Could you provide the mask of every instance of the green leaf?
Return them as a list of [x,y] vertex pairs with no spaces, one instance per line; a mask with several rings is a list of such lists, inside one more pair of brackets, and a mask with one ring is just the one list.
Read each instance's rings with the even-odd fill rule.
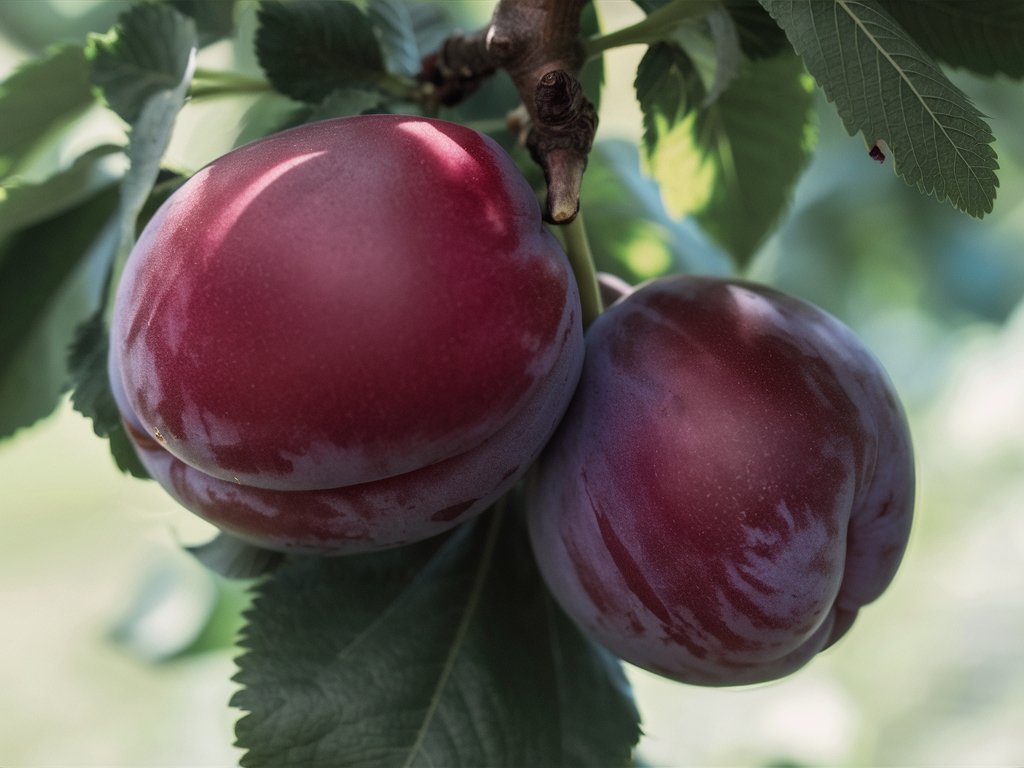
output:
[[788,45],[785,34],[756,0],[724,0],[724,5],[737,28],[743,53],[749,58],[754,59],[772,57],[784,51]]
[[780,25],[829,99],[834,102],[850,135],[860,131],[870,146],[883,139],[892,150],[896,172],[924,193],[948,200],[956,207],[978,218],[991,211],[999,183],[994,170],[998,169],[991,130],[965,95],[954,86],[920,46],[888,15],[877,0],[833,0],[817,2],[786,0],[759,0]]
[[332,92],[314,107],[310,109],[308,114],[305,118],[305,122],[355,115],[388,111],[388,98],[380,92],[365,89],[351,88],[343,88]]
[[197,30],[199,43],[204,46],[232,35],[235,28],[234,19],[236,0],[167,0],[168,4],[184,15],[193,19]]
[[665,135],[694,108],[704,99],[704,89],[699,74],[690,57],[677,45],[670,43],[657,43],[650,46],[638,66],[634,87],[642,113],[644,129],[643,142],[648,153],[653,152],[661,138]]
[[631,749],[639,739],[639,713],[634,704],[632,691],[619,659],[584,635],[547,594],[545,594],[550,628],[550,644],[556,679],[556,688],[562,697],[558,709],[561,722],[561,758],[547,761],[551,765],[573,768],[589,768],[593,766],[636,765],[630,758]]
[[390,71],[409,76],[414,76],[419,72],[422,54],[417,42],[416,31],[412,15],[408,6],[400,0],[368,0],[367,13],[370,21],[378,36],[387,67]]
[[280,564],[283,556],[279,553],[261,548],[225,533],[220,533],[205,544],[186,548],[188,552],[208,569],[227,579],[252,579],[269,573]]
[[83,50],[80,46],[62,46],[50,50],[45,57],[28,62],[22,65],[0,85],[0,114],[5,116],[0,122],[0,179],[12,173],[20,162],[32,149],[83,114],[96,100],[87,76],[88,68]]
[[633,284],[658,276],[679,271],[709,274],[728,274],[732,268],[728,258],[712,246],[692,220],[678,221],[666,212],[658,185],[640,172],[640,156],[634,143],[618,140],[604,140],[597,143],[590,154],[581,197],[585,202],[584,215],[595,262],[600,271],[613,273]]
[[[718,0],[722,4],[717,8],[712,4],[707,4],[713,14],[724,9],[735,26],[742,51],[745,56],[756,59],[774,56],[788,46],[785,34],[766,11],[760,5],[757,0]],[[665,7],[677,3],[683,5],[692,4],[696,0],[633,0],[648,15]],[[666,40],[672,37],[672,26],[668,26],[662,38]],[[694,9],[688,8],[685,12],[692,17]]]
[[257,57],[269,80],[277,90],[300,101],[318,102],[338,88],[362,87],[381,81],[386,74],[382,52],[369,19],[353,3],[334,0],[309,0],[303,3],[289,4],[268,0],[260,4],[256,40]]
[[79,326],[68,356],[70,372],[77,385],[71,397],[74,408],[92,421],[95,434],[103,438],[121,425],[120,412],[112,394],[108,376],[109,330],[101,310],[96,312]]
[[106,36],[94,36],[90,42],[89,55],[92,60],[92,82],[100,87],[107,102],[126,122],[133,123],[138,121],[146,104],[160,93],[173,92],[192,70],[198,41],[194,21],[167,5],[149,3],[134,6],[119,16],[119,24]]
[[134,243],[138,218],[152,191],[160,170],[160,162],[169,144],[176,117],[183,105],[196,65],[197,41],[193,22],[167,5],[138,5],[121,15],[118,27],[104,40],[94,39],[94,78],[105,83],[104,94],[122,117],[131,121],[127,151],[130,167],[122,182],[119,215],[121,229],[120,238],[112,274],[117,278]]
[[190,68],[173,90],[165,90],[153,93],[144,105],[130,132],[127,152],[131,167],[121,183],[121,201],[120,214],[122,225],[121,241],[118,256],[116,275],[134,243],[138,219],[149,199],[160,172],[160,163],[169,144],[177,115],[184,103],[191,74]]
[[236,680],[244,686],[232,703],[249,712],[236,724],[239,745],[247,749],[242,766],[298,767],[452,765],[523,766],[625,766],[638,735],[638,717],[619,664],[581,638],[578,631],[553,606],[533,563],[521,518],[494,511],[443,538],[375,555],[328,559],[304,558],[287,563],[258,586],[241,644],[248,651],[239,658]]
[[15,232],[0,244],[0,303],[4,308],[4,322],[0,324],[0,438],[45,416],[55,408],[68,383],[67,350],[79,324],[93,312],[99,303],[110,261],[117,244],[117,187],[112,185],[93,194],[90,198],[56,215]]
[[675,217],[694,215],[707,232],[731,254],[739,267],[745,266],[774,226],[788,203],[791,191],[809,158],[812,95],[800,61],[791,53],[746,65],[718,100],[708,106],[696,69],[683,51],[669,44],[651,47],[639,66],[636,87],[645,122],[645,142],[651,172],[660,185],[668,212]]
[[270,92],[254,99],[239,120],[241,128],[233,146],[238,147],[282,130],[304,123],[313,109],[307,104],[299,104],[293,100],[275,91]]
[[139,479],[146,479],[150,477],[137,455],[120,417],[120,412],[112,394],[107,363],[109,348],[109,331],[104,315],[104,309],[101,304],[92,315],[77,327],[68,355],[69,380],[74,383],[74,391],[71,398],[74,408],[92,421],[94,434],[107,438],[113,459],[120,470]]
[[421,51],[429,52],[437,49],[452,31],[454,23],[449,11],[443,4],[431,4],[407,6],[412,20],[418,48]]
[[84,202],[101,190],[114,184],[124,173],[122,148],[108,145],[93,149],[76,159],[68,169],[51,177],[44,182],[33,184],[8,183],[0,188],[0,241],[17,230],[36,224]]
[[696,211],[698,221],[709,234],[729,251],[740,266],[747,265],[763,241],[775,227],[790,202],[793,188],[807,164],[816,137],[812,90],[801,61],[790,53],[763,60],[747,69],[715,104],[695,116],[691,137],[714,174],[710,197]]
[[713,9],[701,22],[681,25],[672,35],[672,40],[679,44],[694,63],[696,70],[700,74],[704,89],[704,106],[717,100],[737,76],[742,58],[739,36],[734,22],[724,8]]
[[139,216],[150,199],[178,112],[181,108],[194,70],[197,43],[193,23],[168,6],[142,5],[122,14],[117,29],[105,40],[94,39],[95,75],[104,83],[107,99],[125,119],[132,118],[128,147],[129,168],[120,185],[112,250],[105,263],[101,291],[104,301],[96,307],[94,316],[78,330],[69,360],[74,405],[85,415],[92,418],[95,434],[108,437],[114,459],[121,469],[139,477],[147,477],[122,426],[110,389],[106,365],[109,340],[105,316],[110,276],[118,276],[134,244]]
[[921,47],[937,60],[956,67],[964,67],[977,73],[990,76],[999,73],[1015,78],[1024,77],[1024,4],[1019,0],[881,0],[883,7],[914,39]]
[[139,479],[150,479],[150,475],[139,459],[132,442],[123,424],[120,424],[116,427],[111,429],[106,436],[108,441],[111,454],[116,466],[123,472]]

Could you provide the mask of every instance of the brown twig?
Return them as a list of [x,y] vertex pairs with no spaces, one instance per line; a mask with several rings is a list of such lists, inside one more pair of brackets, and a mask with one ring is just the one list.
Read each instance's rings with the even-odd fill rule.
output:
[[584,97],[578,76],[585,59],[580,33],[580,13],[587,0],[499,0],[488,27],[470,35],[455,34],[448,38],[438,52],[425,58],[420,79],[433,85],[436,104],[453,105],[471,94],[481,82],[499,69],[504,69],[513,81],[527,114],[514,110],[509,117],[510,128],[518,133],[536,162],[543,168],[548,188],[546,218],[556,224],[568,223],[577,215],[582,177],[596,131],[597,115],[593,105]]

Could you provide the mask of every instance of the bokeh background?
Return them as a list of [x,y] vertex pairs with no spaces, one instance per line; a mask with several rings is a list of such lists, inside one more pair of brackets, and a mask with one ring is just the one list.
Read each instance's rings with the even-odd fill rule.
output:
[[[795,194],[792,207],[751,268],[750,275],[822,305],[852,326],[885,363],[908,407],[918,453],[919,505],[911,546],[893,587],[861,616],[849,636],[788,680],[743,689],[709,690],[670,683],[630,669],[645,727],[638,757],[651,766],[1024,766],[1024,296],[1024,101],[1021,84],[951,73],[991,120],[1000,161],[1000,191],[994,213],[978,222],[920,194],[869,158],[862,139],[848,137],[831,107],[820,99],[819,147]],[[232,747],[233,638],[245,598],[240,586],[212,578],[180,548],[209,538],[212,530],[178,508],[157,486],[120,476],[87,421],[65,404],[53,416],[0,445],[0,764],[6,768],[54,766],[233,766],[241,753]],[[0,0],[0,78],[56,40],[81,41],[87,32],[106,30],[126,3],[107,0]],[[600,150],[627,167],[636,164],[640,119],[630,85],[642,48],[628,48],[607,55]],[[186,108],[179,121],[169,157],[183,168],[194,169],[233,146],[251,101],[235,99]],[[688,224],[660,228],[680,249],[639,241],[627,255],[639,272],[672,258],[682,267],[721,271],[724,263]],[[203,66],[255,68],[250,52],[224,42],[202,52]],[[639,18],[632,1],[605,0],[597,5],[609,28]],[[86,138],[124,140],[117,119],[96,115]],[[444,3],[471,24],[487,18],[491,2]],[[243,4],[239,17],[242,38],[253,28],[253,7]],[[651,195],[649,186],[623,191],[623,195]]]

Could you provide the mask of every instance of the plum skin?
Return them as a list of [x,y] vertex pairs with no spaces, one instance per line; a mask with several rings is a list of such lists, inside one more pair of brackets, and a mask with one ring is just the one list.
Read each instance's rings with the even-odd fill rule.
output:
[[114,302],[109,369],[114,394],[139,456],[155,478],[189,509],[233,534],[273,549],[340,554],[395,546],[439,533],[480,512],[522,475],[546,442],[571,397],[582,363],[583,339],[577,290],[568,261],[554,237],[544,228],[537,199],[509,157],[490,138],[453,123],[393,114],[327,120],[287,130],[232,151],[192,176],[150,219],[128,261]]
[[682,682],[714,687],[776,680],[796,670],[847,632],[861,606],[877,598],[891,582],[908,542],[914,499],[914,464],[908,424],[884,369],[845,325],[815,306],[759,285],[717,278],[679,276],[654,280],[616,302],[587,330],[584,369],[574,400],[531,477],[527,499],[531,540],[542,574],[558,602],[582,628],[627,662]]

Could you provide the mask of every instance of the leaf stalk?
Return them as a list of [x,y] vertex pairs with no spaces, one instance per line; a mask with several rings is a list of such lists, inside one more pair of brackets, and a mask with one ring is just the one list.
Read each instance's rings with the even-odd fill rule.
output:
[[590,37],[584,44],[585,55],[588,60],[597,56],[610,49],[638,44],[648,45],[666,39],[676,27],[686,22],[703,17],[720,5],[720,0],[674,0],[674,1],[650,13],[642,20],[630,26],[611,32]]

